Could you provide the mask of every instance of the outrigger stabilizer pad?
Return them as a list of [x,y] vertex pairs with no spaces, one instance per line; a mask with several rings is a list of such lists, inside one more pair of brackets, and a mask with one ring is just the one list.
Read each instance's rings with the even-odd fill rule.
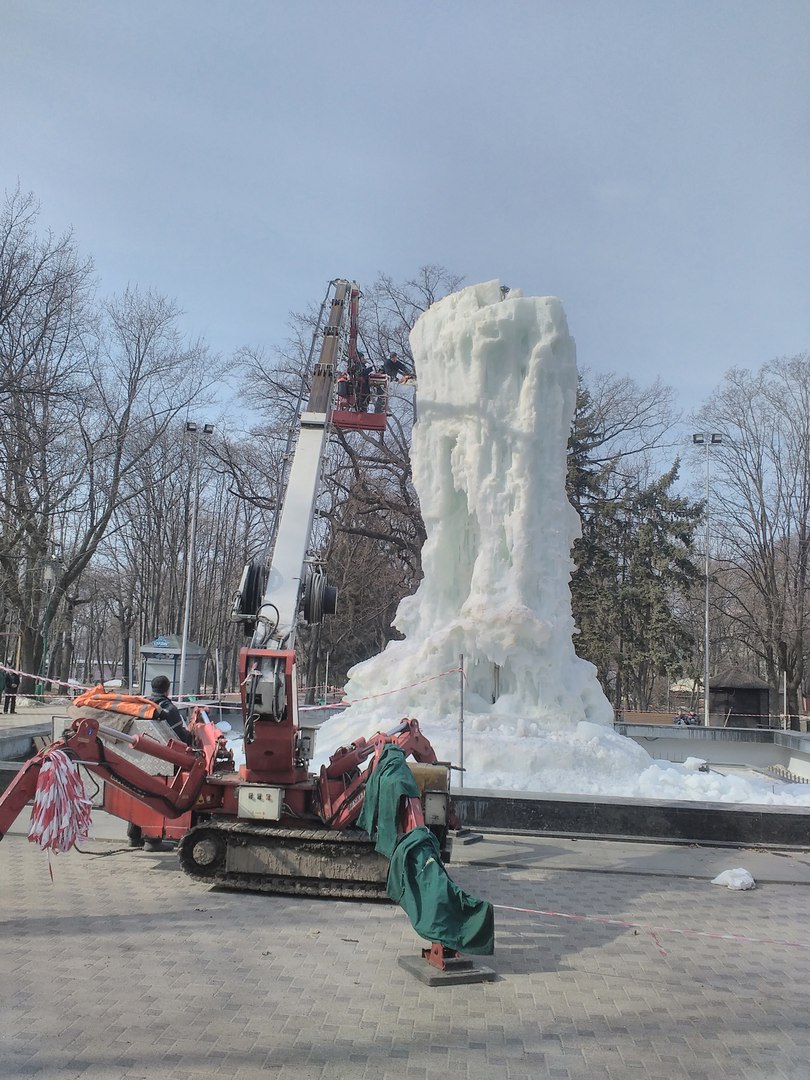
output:
[[483,982],[494,981],[498,978],[497,973],[489,967],[475,964],[472,960],[461,956],[458,952],[434,942],[430,949],[423,949],[420,956],[402,956],[398,958],[398,964],[427,986],[475,984]]

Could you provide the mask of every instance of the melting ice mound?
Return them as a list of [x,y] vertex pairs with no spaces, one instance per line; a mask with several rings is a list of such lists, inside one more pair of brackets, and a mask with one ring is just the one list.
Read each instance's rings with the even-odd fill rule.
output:
[[464,787],[734,801],[810,803],[810,793],[774,795],[770,783],[758,785],[652,761],[643,748],[612,731],[612,709],[599,686],[593,666],[576,655],[569,585],[572,543],[579,534],[579,520],[565,493],[566,450],[577,389],[576,355],[561,303],[556,298],[528,298],[493,281],[464,289],[434,304],[418,321],[410,337],[418,378],[418,420],[413,433],[411,460],[427,534],[422,554],[424,578],[415,594],[402,600],[394,622],[406,639],[389,643],[384,652],[352,669],[344,694],[353,705],[320,728],[316,764],[322,763],[336,747],[362,735],[391,728],[402,716],[417,717],[441,759],[459,762],[460,657],[464,657]]

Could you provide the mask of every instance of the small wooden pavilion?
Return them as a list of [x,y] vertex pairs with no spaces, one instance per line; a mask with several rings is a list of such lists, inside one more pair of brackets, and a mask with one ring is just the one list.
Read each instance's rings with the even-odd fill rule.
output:
[[719,672],[711,678],[709,690],[709,724],[713,727],[767,728],[771,726],[770,715],[770,689],[768,683],[738,667],[731,667]]

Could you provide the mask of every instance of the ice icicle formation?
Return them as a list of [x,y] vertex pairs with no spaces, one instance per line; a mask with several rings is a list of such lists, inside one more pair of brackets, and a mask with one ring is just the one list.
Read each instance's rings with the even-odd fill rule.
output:
[[[493,281],[447,296],[419,319],[410,337],[418,375],[418,421],[413,431],[412,468],[427,534],[422,553],[424,579],[415,595],[402,600],[394,622],[406,640],[390,643],[384,653],[353,669],[346,693],[349,698],[362,698],[458,666],[462,653],[467,673],[466,702],[478,730],[508,722],[516,733],[524,733],[528,722],[558,731],[584,719],[609,725],[613,715],[591,667],[574,652],[569,580],[572,542],[579,533],[579,519],[565,496],[566,445],[575,403],[577,379],[575,351],[560,301],[552,298],[525,298],[514,290],[503,300],[498,281]],[[378,703],[375,716],[443,715],[458,711],[459,676],[408,688]]]
[[405,640],[391,642],[381,654],[353,668],[344,693],[352,707],[320,727],[315,765],[322,764],[339,744],[392,727],[403,716],[417,717],[441,758],[458,762],[459,658],[463,654],[466,672],[464,745],[465,787],[709,800],[810,803],[806,790],[777,797],[767,782],[754,789],[744,781],[653,761],[640,746],[613,731],[611,710],[590,664],[575,655],[569,584],[572,542],[579,534],[579,520],[565,493],[566,451],[577,386],[575,349],[560,301],[554,298],[528,298],[493,281],[464,289],[434,304],[418,321],[410,336],[418,380],[418,420],[413,433],[411,461],[427,534],[422,554],[424,578],[415,594],[402,600],[394,620]]

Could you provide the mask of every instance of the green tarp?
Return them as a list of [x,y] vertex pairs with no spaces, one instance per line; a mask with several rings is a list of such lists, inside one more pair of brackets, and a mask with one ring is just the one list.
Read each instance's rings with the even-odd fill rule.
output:
[[375,849],[390,860],[398,843],[397,822],[401,797],[419,797],[419,788],[407,764],[404,752],[394,744],[388,744],[383,749],[376,767],[366,785],[364,801],[357,823],[375,842]]
[[404,909],[417,933],[431,942],[437,942],[463,953],[489,955],[494,951],[494,920],[492,904],[466,894],[448,876],[441,859],[438,841],[426,826],[420,826],[403,835],[397,834],[397,821],[402,797],[419,797],[419,789],[400,748],[390,744],[383,749],[377,766],[368,782],[358,825],[375,840],[375,849],[389,859],[387,895]]

